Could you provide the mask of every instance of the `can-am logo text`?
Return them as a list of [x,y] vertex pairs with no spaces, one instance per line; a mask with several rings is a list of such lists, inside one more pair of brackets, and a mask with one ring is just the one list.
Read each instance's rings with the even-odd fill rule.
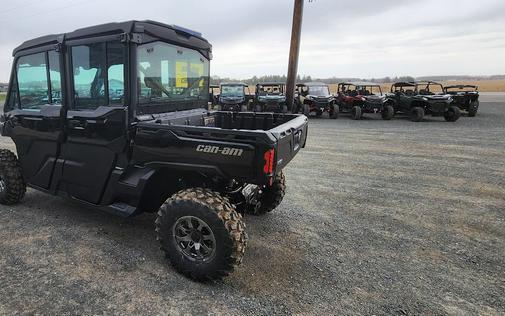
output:
[[195,148],[197,152],[202,152],[206,153],[219,154],[233,156],[241,156],[243,152],[243,149],[234,148],[205,145],[199,145]]

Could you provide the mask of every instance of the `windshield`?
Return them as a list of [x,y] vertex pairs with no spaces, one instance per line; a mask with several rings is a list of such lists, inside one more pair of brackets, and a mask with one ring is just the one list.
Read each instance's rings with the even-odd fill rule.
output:
[[154,42],[149,44],[139,45],[137,54],[138,62],[137,61],[138,71],[137,77],[139,86],[138,99],[140,104],[171,103],[194,101],[198,105],[201,100],[208,100],[209,61],[198,52],[194,50],[180,47],[162,42]]
[[283,94],[284,89],[283,85],[259,85],[257,89],[258,89],[258,93],[263,96],[266,95],[278,95]]
[[372,95],[382,95],[382,92],[380,86],[358,86],[357,89],[357,93],[358,91],[359,95],[367,96]]
[[240,97],[244,96],[244,86],[238,85],[225,85],[221,86],[221,96],[226,97]]
[[419,83],[416,87],[417,90],[419,94],[424,95],[444,94],[443,86],[441,84],[435,83]]
[[310,95],[319,96],[326,96],[330,95],[329,89],[328,86],[324,86],[323,85],[319,86],[309,86],[309,93]]

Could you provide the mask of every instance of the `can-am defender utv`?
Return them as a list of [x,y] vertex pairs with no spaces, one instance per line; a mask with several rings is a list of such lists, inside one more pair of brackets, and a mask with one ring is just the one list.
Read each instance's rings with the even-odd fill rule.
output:
[[220,86],[220,93],[218,99],[218,110],[223,111],[230,111],[245,112],[249,110],[249,104],[251,100],[249,89],[248,85],[241,83],[222,83]]
[[338,118],[339,108],[333,95],[331,95],[328,84],[317,82],[309,82],[311,83],[297,84],[296,87],[294,105],[296,109],[293,113],[297,113],[301,110],[305,116],[309,116],[311,112],[316,114],[316,116],[320,116],[325,112],[329,113],[329,117],[333,119]]
[[14,60],[7,98],[0,126],[1,135],[13,138],[18,155],[4,149],[0,149],[0,204],[12,205],[20,202],[28,186],[47,193],[62,196],[125,217],[145,212],[157,212],[156,233],[162,249],[177,270],[194,279],[216,279],[228,275],[242,261],[246,244],[245,224],[238,211],[261,214],[272,211],[282,202],[286,186],[283,169],[305,145],[308,119],[304,116],[289,114],[208,111],[210,45],[198,32],[150,21],[131,21],[89,27],[64,34],[47,36],[27,41],[13,51]]
[[452,97],[444,93],[443,86],[438,83],[430,81],[421,81],[417,82],[400,82],[394,83],[391,87],[391,93],[388,94],[386,104],[392,106],[396,113],[403,113],[409,115],[412,121],[417,122],[422,121],[425,115],[442,116],[449,122],[455,122],[460,118],[461,113],[458,107],[451,105],[452,101]]
[[381,87],[379,84],[370,82],[343,82],[338,84],[337,91],[337,100],[341,113],[343,112],[350,113],[353,119],[358,120],[362,118],[364,113],[380,113],[384,120],[390,120],[394,115],[394,109],[391,105],[387,105],[385,95],[383,95]]
[[479,106],[479,97],[478,86],[472,85],[452,85],[450,86],[445,86],[443,91],[447,94],[451,95],[453,100],[452,105],[458,106],[460,110],[467,111],[469,117],[473,117],[476,116]]
[[288,112],[285,93],[285,83],[257,83],[255,89],[254,106],[253,110],[256,112],[271,112],[286,113]]

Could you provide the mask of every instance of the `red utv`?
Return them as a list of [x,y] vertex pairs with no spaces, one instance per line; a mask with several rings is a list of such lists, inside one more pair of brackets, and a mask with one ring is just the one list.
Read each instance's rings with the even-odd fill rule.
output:
[[390,105],[385,104],[387,98],[383,94],[380,85],[376,83],[366,82],[343,82],[338,84],[337,95],[337,103],[339,104],[340,112],[345,112],[350,113],[352,118],[356,120],[361,119],[364,113],[381,113],[382,118],[385,120],[390,120],[394,115],[394,108]]

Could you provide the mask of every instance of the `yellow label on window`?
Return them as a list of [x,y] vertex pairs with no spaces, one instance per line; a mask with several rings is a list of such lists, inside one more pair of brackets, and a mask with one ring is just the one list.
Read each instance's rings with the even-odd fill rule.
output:
[[187,62],[182,62],[176,61],[176,87],[179,88],[187,88],[188,86],[188,66]]
[[204,79],[202,78],[204,74],[204,65],[201,63],[191,63],[190,66],[190,71],[192,75],[192,77],[201,78],[200,80],[199,78],[199,87],[203,87],[204,85]]

